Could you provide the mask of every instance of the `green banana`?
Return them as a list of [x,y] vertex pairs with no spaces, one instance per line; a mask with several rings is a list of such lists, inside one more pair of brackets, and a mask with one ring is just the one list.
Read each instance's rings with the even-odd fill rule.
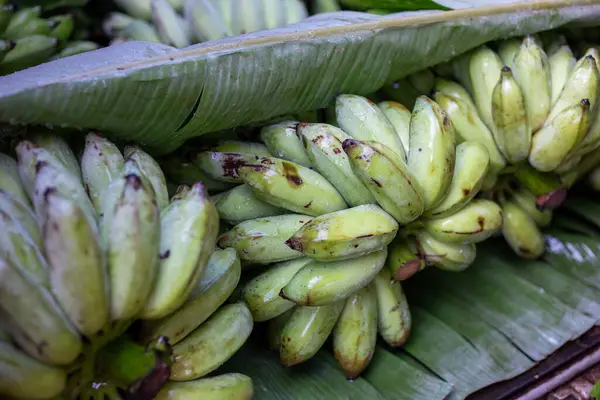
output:
[[[6,54],[13,50],[16,45],[16,42],[9,40],[3,40],[1,41],[0,42],[0,62],[3,60]],[[1,13],[1,9],[0,7],[0,11]]]
[[151,0],[115,0],[115,3],[127,13],[135,18],[150,20],[151,16]]
[[70,41],[65,47],[52,57],[48,61],[53,61],[57,59],[64,58],[94,50],[100,48],[100,45],[95,42],[89,41],[79,40],[81,41]]
[[420,249],[420,253],[423,254],[428,264],[443,270],[459,272],[469,267],[476,257],[476,246],[472,243],[453,243],[441,242],[435,238],[425,230],[416,231],[416,236]]
[[[232,20],[231,25],[234,35],[238,35],[258,31],[265,25],[265,19],[264,21],[265,14],[263,7],[262,1],[255,2],[238,2],[239,5],[231,10]],[[279,2],[280,4],[286,2]]]
[[382,249],[392,241],[398,230],[398,224],[391,216],[376,205],[363,205],[352,208],[319,216],[301,226],[285,243],[290,248],[316,260],[327,262],[345,260],[364,255]]
[[298,214],[287,214],[278,216],[261,218],[245,221],[237,225],[229,231],[221,235],[218,240],[218,246],[222,248],[234,247],[241,259],[247,261],[255,263],[264,264],[283,261],[301,257],[303,254],[287,246],[285,241],[289,238],[306,223],[312,220],[312,217]]
[[561,46],[548,56],[548,60],[551,82],[551,104],[555,103],[563,89],[577,62],[569,46],[565,44]]
[[202,276],[209,259],[215,248],[219,225],[218,213],[201,183],[196,183],[182,199],[172,203],[161,212],[160,237],[160,246],[158,272],[151,294],[141,314],[142,319],[158,319],[164,317],[179,308],[185,301]]
[[219,214],[220,218],[232,224],[237,224],[248,220],[285,214],[286,210],[274,206],[259,199],[254,196],[251,188],[247,184],[242,184],[226,192],[220,193],[218,199],[212,199]]
[[405,79],[400,79],[382,87],[381,90],[386,97],[391,100],[402,104],[409,109],[413,108],[416,100],[420,93]]
[[379,108],[393,125],[401,141],[406,154],[408,154],[410,149],[409,145],[410,129],[411,111],[400,103],[392,101],[384,101],[377,104]]
[[438,205],[447,193],[451,181],[455,163],[455,148],[456,144],[454,128],[450,119],[443,109],[436,103],[427,97],[422,96],[417,99],[412,115],[410,126],[410,149],[408,159],[408,167],[415,180],[414,184],[418,186],[423,199],[424,209],[428,210]]
[[160,166],[169,180],[177,184],[182,184],[191,185],[197,182],[202,182],[210,193],[224,191],[232,188],[235,184],[212,179],[197,166],[193,163],[182,159],[176,156],[171,156],[168,158],[160,161]]
[[179,16],[168,0],[151,0],[151,16],[153,23],[156,28],[163,43],[178,48],[186,47],[192,44],[189,36],[184,27],[185,22],[182,17]]
[[51,29],[51,25],[48,20],[46,20],[39,18],[32,18],[21,24],[11,26],[4,31],[1,36],[5,39],[10,40],[16,40],[24,38],[33,35],[39,35],[50,36]]
[[489,129],[493,130],[492,105],[491,99],[493,91],[499,79],[503,64],[499,56],[487,46],[483,45],[473,51],[470,55],[468,63],[468,69],[472,86],[472,91],[474,102],[479,112],[480,117]]
[[74,16],[70,14],[64,15],[57,15],[49,18],[48,21],[51,25],[51,30],[49,35],[58,39],[62,41],[66,41],[70,38],[73,33],[75,26]]
[[293,24],[302,20],[308,17],[308,12],[304,3],[300,0],[291,0],[286,3],[286,21],[284,25]]
[[406,297],[403,290],[400,282],[394,282],[390,272],[387,268],[383,268],[375,278],[373,284],[376,292],[377,308],[378,312],[377,317],[378,332],[386,343],[390,346],[397,347],[404,345],[410,334],[412,323],[412,318]]
[[224,140],[211,147],[211,151],[220,152],[239,153],[253,155],[260,157],[271,157],[272,155],[264,144],[260,143],[243,141],[229,140]]
[[553,214],[552,210],[539,210],[536,204],[536,197],[531,192],[524,188],[510,192],[510,197],[514,202],[517,205],[527,212],[539,227],[545,227],[549,225],[552,219]]
[[211,377],[185,382],[167,382],[156,395],[155,400],[187,400],[191,399],[214,400],[251,400],[254,395],[254,387],[251,377],[237,373],[229,373]]
[[81,169],[76,157],[68,143],[64,138],[56,134],[44,131],[45,132],[39,132],[29,136],[29,140],[31,141],[41,148],[46,150],[59,160],[65,166],[67,170],[82,182]]
[[227,299],[231,294],[240,280],[241,272],[241,266],[239,258],[233,248],[223,250],[217,250],[211,255],[204,273],[181,308],[164,318],[157,321],[150,321],[145,333],[146,343],[160,336],[167,337],[171,345],[177,344],[208,319]]
[[341,8],[337,1],[338,0],[313,0],[313,14],[333,12],[341,11]]
[[[110,12],[107,16],[102,23],[102,30],[105,35],[109,37],[115,37],[119,35],[123,32],[129,24],[137,19],[125,13],[117,12]],[[116,0],[117,3],[120,0]]]
[[31,35],[14,41],[15,45],[13,49],[8,52],[0,62],[0,75],[5,75],[46,62],[50,57],[56,53],[59,43],[59,39],[41,35]]
[[302,306],[320,306],[334,303],[348,297],[370,283],[385,264],[387,253],[387,247],[363,256],[341,261],[331,262],[313,261],[303,266],[281,290],[280,296]]
[[435,74],[429,69],[424,69],[417,72],[411,74],[406,77],[407,81],[416,89],[419,94],[429,96],[434,87],[435,83]]
[[298,126],[297,131],[312,165],[331,183],[332,183],[350,206],[357,206],[363,204],[371,204],[376,202],[368,189],[363,184],[355,175],[347,155],[343,150],[342,143],[350,137],[340,129],[331,125],[323,124],[305,124],[303,123]]
[[270,320],[284,313],[295,306],[295,303],[280,297],[280,293],[283,287],[286,286],[296,273],[306,265],[311,262],[310,258],[305,257],[279,263],[274,265],[264,272],[255,277],[245,284],[242,293],[243,299],[247,305],[252,314],[254,321],[259,322]]
[[270,153],[275,157],[290,161],[308,168],[312,167],[311,161],[305,150],[301,140],[297,134],[297,129],[300,122],[288,120],[263,127],[260,132],[260,137]]
[[0,153],[0,191],[10,194],[24,204],[29,206],[29,199],[20,181],[18,164],[13,158],[3,153]]
[[7,26],[4,32],[15,29],[33,19],[40,18],[42,10],[41,6],[37,5],[38,6],[21,8],[21,9],[13,13]]
[[323,345],[335,326],[344,307],[344,300],[336,303],[323,306],[309,307],[299,306],[294,308],[292,312],[281,331],[279,352],[280,356],[280,363],[284,366],[289,367],[303,362],[309,359],[316,354]]
[[513,38],[504,40],[499,44],[498,49],[498,54],[502,61],[505,66],[512,66],[516,55],[519,51],[521,46],[521,41],[516,38]]
[[0,340],[0,394],[8,396],[12,398],[45,399],[54,397],[60,395],[66,385],[66,374],[64,370],[44,364],[27,356],[11,344]]
[[14,10],[14,6],[11,4],[0,4],[0,36],[5,31],[8,26],[13,15]]
[[243,183],[243,179],[239,176],[239,169],[245,165],[252,165],[260,162],[262,158],[251,154],[236,152],[205,151],[198,154],[194,162],[199,168],[211,178],[219,181],[235,183]]
[[479,192],[488,173],[490,162],[489,154],[484,146],[477,142],[471,141],[466,141],[459,144],[456,148],[456,161],[452,179],[447,193],[441,203],[424,213],[424,216],[428,218],[443,218],[451,215],[457,212],[468,204]]
[[0,189],[0,211],[13,220],[15,225],[21,227],[32,242],[37,246],[41,248],[41,236],[36,216],[28,203],[15,196],[11,193],[4,190]]
[[143,20],[133,20],[119,33],[120,37],[121,37],[127,41],[131,40],[136,41],[145,41],[149,42],[162,43],[161,39],[157,30],[155,26],[148,22]]
[[351,162],[353,171],[370,191],[381,207],[401,224],[405,224],[418,218],[423,213],[423,199],[419,190],[415,187],[416,179],[410,171],[407,165],[401,160],[388,157],[386,153],[391,153],[391,149],[387,152],[385,147],[374,142],[362,142],[352,139],[346,139],[342,145],[344,150]]
[[143,174],[149,181],[159,210],[164,209],[169,204],[169,200],[165,177],[158,163],[148,154],[135,145],[125,146],[123,154],[126,159],[131,159],[136,161],[139,168]]
[[362,373],[369,363],[375,351],[377,336],[377,303],[376,290],[373,284],[370,284],[348,298],[333,332],[333,349],[335,358],[348,379],[354,379]]
[[268,321],[267,331],[268,349],[275,351],[279,351],[281,344],[281,334],[287,322],[295,310],[301,306],[293,306],[292,308],[278,316]]
[[505,201],[502,203],[503,215],[503,221],[502,232],[505,239],[516,254],[523,258],[532,259],[539,258],[543,253],[545,249],[544,239],[542,234],[532,217],[522,208],[512,201]]
[[405,237],[398,236],[388,247],[388,255],[386,261],[386,267],[390,270],[393,281],[403,281],[425,268],[425,259],[419,254],[415,238],[411,236]]
[[374,141],[382,144],[388,147],[396,156],[398,160],[405,162],[407,158],[402,142],[394,126],[377,105],[367,98],[355,95],[339,95],[335,100],[336,117],[338,125],[342,130],[357,140],[366,141]]
[[180,342],[173,346],[173,354],[174,358],[169,379],[175,381],[189,381],[203,376],[213,371],[219,367],[226,361],[245,343],[253,328],[252,315],[244,303],[240,302],[226,305],[221,308],[204,323]]
[[209,41],[234,36],[230,28],[225,22],[220,12],[217,4],[210,1],[203,0],[199,1],[195,0],[185,0],[184,15],[186,20],[191,26],[194,33],[194,37],[200,42]]
[[505,66],[502,70],[500,78],[492,93],[492,116],[494,124],[493,134],[496,143],[502,154],[509,163],[513,164],[518,163],[526,159],[529,153],[532,137],[532,131],[528,124],[524,94],[514,78],[511,69]]

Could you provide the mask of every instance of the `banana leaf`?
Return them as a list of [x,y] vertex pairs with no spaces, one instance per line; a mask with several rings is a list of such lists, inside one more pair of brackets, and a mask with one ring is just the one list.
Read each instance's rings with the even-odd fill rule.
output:
[[212,132],[267,120],[275,116],[325,107],[339,93],[369,94],[385,84],[463,53],[488,41],[576,24],[596,24],[600,18],[600,3],[592,0],[548,0],[452,11],[427,11],[400,13],[381,16],[349,11],[316,15],[292,26],[208,42],[182,49],[146,42],[128,42],[44,64],[0,78],[0,122],[53,125],[83,129],[99,129],[112,138],[138,142],[156,155],[170,152],[190,138]]

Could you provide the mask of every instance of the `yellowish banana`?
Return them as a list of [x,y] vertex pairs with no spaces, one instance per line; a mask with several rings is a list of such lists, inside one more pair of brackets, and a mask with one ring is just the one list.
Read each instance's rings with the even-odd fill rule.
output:
[[412,318],[406,297],[403,290],[400,282],[394,282],[390,272],[387,268],[383,268],[379,273],[374,280],[374,285],[376,293],[378,315],[377,319],[378,331],[386,343],[393,347],[398,347],[403,345],[409,337],[412,325]]

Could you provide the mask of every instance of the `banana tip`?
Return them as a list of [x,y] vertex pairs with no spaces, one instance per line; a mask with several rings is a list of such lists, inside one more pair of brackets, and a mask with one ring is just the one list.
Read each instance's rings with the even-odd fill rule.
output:
[[536,202],[536,206],[538,210],[555,210],[563,204],[566,199],[567,193],[567,189],[563,188],[559,188],[548,193],[537,197]]
[[342,144],[342,148],[345,150],[349,148],[354,147],[359,145],[359,141],[352,139],[346,139]]
[[300,239],[296,237],[292,237],[285,241],[286,245],[293,250],[300,252],[304,251],[303,250],[303,246],[302,243]]

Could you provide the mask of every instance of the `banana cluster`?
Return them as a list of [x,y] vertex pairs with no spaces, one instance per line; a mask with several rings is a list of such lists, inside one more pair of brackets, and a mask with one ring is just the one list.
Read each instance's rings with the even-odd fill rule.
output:
[[303,20],[309,15],[302,0],[140,0],[117,0],[116,2],[125,13],[112,12],[103,23],[103,30],[112,39],[112,43],[135,40],[163,43],[178,48],[186,47],[196,43],[230,37],[261,30],[277,28]]
[[150,345],[166,338],[171,348],[170,381],[158,398],[168,398],[175,393],[189,394],[220,390],[248,399],[252,397],[252,381],[237,374],[198,380],[219,367],[241,347],[253,329],[252,313],[243,302],[224,303],[237,285],[241,275],[241,263],[235,249],[216,249],[219,226],[218,212],[201,182],[181,186],[170,200],[164,175],[156,161],[136,145],[126,145],[122,150],[98,133],[87,133],[81,157],[77,158],[65,138],[49,132],[31,133],[15,144],[16,160],[7,154],[0,154],[0,217],[2,224],[0,235],[0,325],[2,356],[0,360],[0,394],[16,398],[50,398],[63,393],[69,397],[91,398],[114,392],[115,386],[98,382],[111,382],[110,371],[120,370],[119,365],[109,365],[107,377],[95,368],[106,346],[121,336],[134,321],[142,320],[141,345]]
[[75,26],[74,17],[70,14],[56,15],[46,18],[42,18],[42,10],[40,6],[24,8],[17,11],[14,5],[8,4],[6,0],[0,0],[0,75],[5,75],[49,61],[97,49],[99,45],[94,42],[82,40],[68,40],[72,37]]

